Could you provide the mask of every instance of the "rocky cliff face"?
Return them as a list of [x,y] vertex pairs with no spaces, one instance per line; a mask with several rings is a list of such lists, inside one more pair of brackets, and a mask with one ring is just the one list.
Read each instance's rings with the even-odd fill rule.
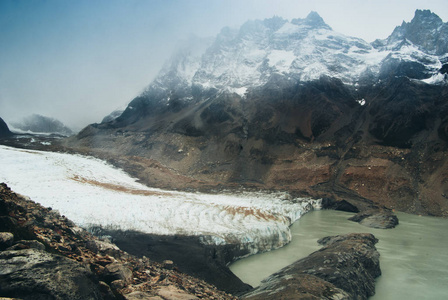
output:
[[[398,26],[388,39],[371,43],[334,32],[315,12],[305,19],[285,20],[278,18],[248,22],[238,30],[223,29],[215,40],[193,43],[195,47],[186,47],[168,63],[143,94],[132,101],[121,116],[112,121],[90,125],[66,143],[71,147],[121,157],[120,165],[149,184],[164,186],[146,174],[159,172],[147,164],[129,168],[133,157],[155,160],[175,173],[191,178],[193,188],[204,186],[240,186],[294,191],[315,196],[326,196],[335,198],[370,199],[381,205],[409,212],[448,216],[448,186],[445,180],[446,176],[448,132],[447,76],[446,25],[434,14],[427,11],[417,11],[413,21]],[[172,187],[182,187],[182,182],[169,182]]]

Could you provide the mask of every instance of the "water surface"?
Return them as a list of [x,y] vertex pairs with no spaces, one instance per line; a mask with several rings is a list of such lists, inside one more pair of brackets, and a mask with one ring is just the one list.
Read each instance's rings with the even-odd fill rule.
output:
[[376,295],[370,298],[374,300],[401,299],[447,299],[448,295],[448,219],[418,216],[401,213],[397,213],[400,223],[395,229],[382,230],[369,228],[346,219],[353,214],[329,210],[321,210],[306,214],[291,226],[293,238],[290,244],[280,249],[270,252],[256,255],[237,261],[230,266],[231,270],[246,283],[257,286],[262,279],[297,260],[306,256],[320,248],[316,241],[322,237],[353,232],[369,232],[375,235],[380,241],[376,246],[380,253],[380,264],[383,275],[376,280]]

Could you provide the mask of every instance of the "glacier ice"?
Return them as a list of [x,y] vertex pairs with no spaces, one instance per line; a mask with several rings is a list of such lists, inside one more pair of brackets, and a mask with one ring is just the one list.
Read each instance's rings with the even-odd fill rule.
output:
[[286,193],[236,193],[210,194],[160,190],[142,185],[123,171],[95,158],[68,154],[18,149],[0,145],[0,164],[2,168],[0,175],[0,182],[5,182],[16,192],[22,194],[47,207],[51,207],[72,220],[78,225],[86,228],[97,227],[125,230],[134,230],[146,233],[171,235],[176,234],[203,236],[202,241],[209,244],[239,244],[242,249],[247,249],[251,253],[269,250],[283,246],[291,240],[290,225],[308,211],[319,207],[320,200],[306,199],[290,199]]

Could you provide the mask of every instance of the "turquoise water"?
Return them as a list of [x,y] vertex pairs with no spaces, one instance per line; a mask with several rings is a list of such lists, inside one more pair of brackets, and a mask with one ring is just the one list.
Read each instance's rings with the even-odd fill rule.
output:
[[310,212],[294,223],[291,229],[293,236],[292,242],[283,248],[271,252],[259,254],[237,261],[230,266],[231,270],[246,283],[257,286],[262,279],[297,260],[306,256],[321,247],[316,243],[318,239],[327,236],[355,232],[369,232],[375,235],[380,241],[376,246],[380,254],[380,263],[382,274],[376,281],[376,294],[369,299],[375,300],[402,299],[448,299],[448,219],[418,216],[401,213],[397,213],[400,223],[396,228],[385,230],[369,228],[347,220],[353,214],[329,210]]

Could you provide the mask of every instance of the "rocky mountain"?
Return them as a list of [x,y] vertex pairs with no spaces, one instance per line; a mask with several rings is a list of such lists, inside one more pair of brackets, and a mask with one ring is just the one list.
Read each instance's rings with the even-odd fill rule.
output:
[[9,137],[13,135],[6,123],[1,117],[0,120],[0,138],[2,138]]
[[437,15],[427,10],[417,10],[415,16],[411,22],[407,23],[403,21],[402,25],[395,28],[392,34],[386,40],[376,40],[372,45],[377,49],[381,51],[390,52],[386,58],[382,63],[382,69],[380,72],[380,77],[391,76],[406,76],[410,78],[420,79],[428,83],[447,83],[448,53],[448,23],[444,23]]
[[35,133],[47,133],[58,134],[66,136],[69,136],[73,134],[72,130],[66,126],[60,121],[53,118],[48,117],[36,114],[34,114],[25,118],[20,122],[13,123],[12,125],[16,128],[25,131],[29,131]]
[[[167,62],[157,77],[141,95],[132,100],[121,116],[111,121],[90,125],[65,143],[71,148],[84,149],[94,154],[116,156],[115,162],[148,184],[162,186],[167,184],[148,174],[161,173],[154,165],[134,162],[136,157],[158,162],[172,172],[191,178],[190,188],[217,186],[226,187],[246,187],[292,191],[317,197],[369,199],[381,205],[409,212],[448,216],[447,151],[448,142],[447,25],[435,13],[417,10],[412,21],[397,27],[387,39],[370,43],[335,32],[314,11],[304,19],[285,20],[278,17],[247,22],[239,29],[224,28],[214,40],[196,40],[187,44]],[[169,182],[170,187],[185,188],[182,182]]]

